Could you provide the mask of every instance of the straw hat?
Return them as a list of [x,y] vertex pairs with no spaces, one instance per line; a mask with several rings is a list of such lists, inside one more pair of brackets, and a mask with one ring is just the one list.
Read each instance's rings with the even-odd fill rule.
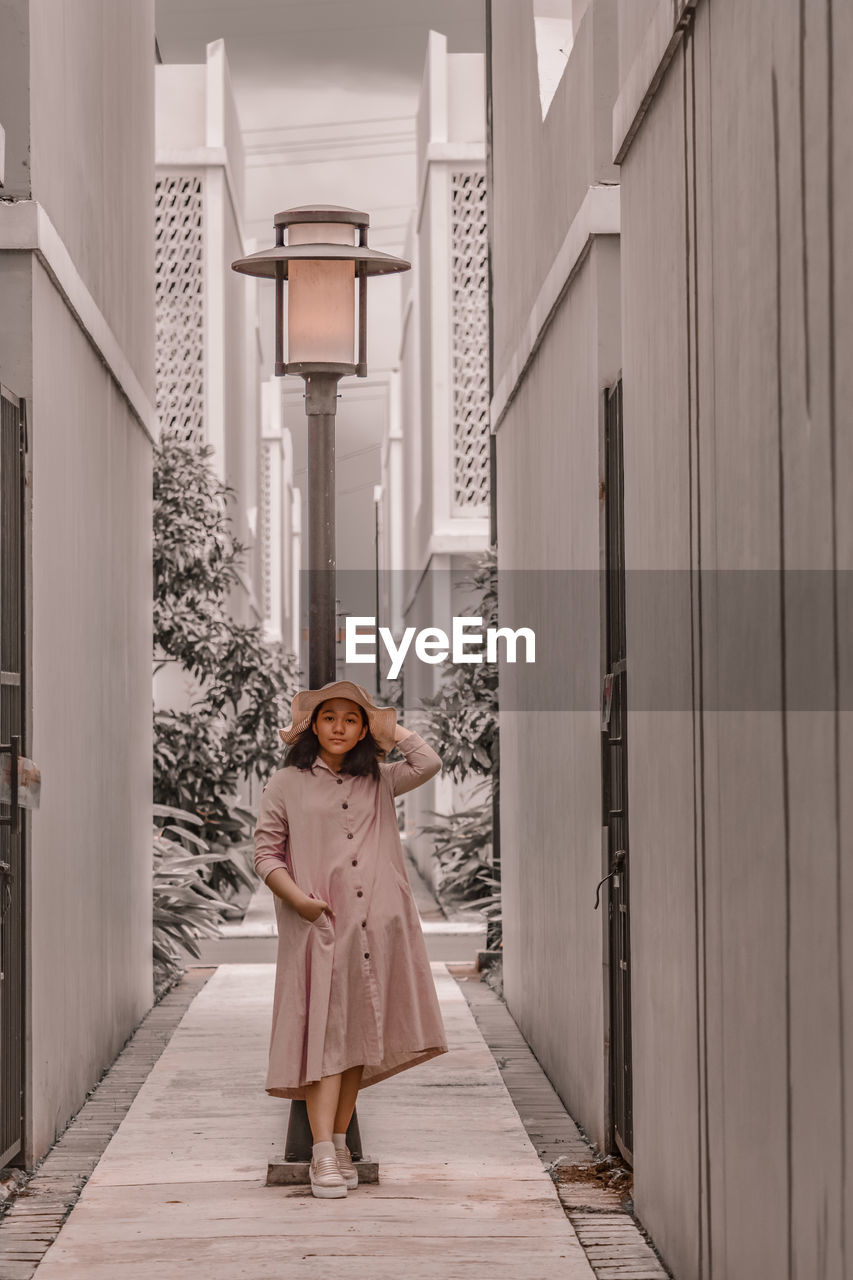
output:
[[396,711],[395,707],[381,707],[374,703],[364,688],[350,681],[344,680],[327,683],[319,689],[302,690],[295,695],[292,702],[292,724],[287,728],[279,728],[279,734],[283,743],[292,744],[310,724],[312,713],[319,704],[336,697],[351,699],[367,711],[369,729],[381,749],[387,753],[391,751],[395,743]]

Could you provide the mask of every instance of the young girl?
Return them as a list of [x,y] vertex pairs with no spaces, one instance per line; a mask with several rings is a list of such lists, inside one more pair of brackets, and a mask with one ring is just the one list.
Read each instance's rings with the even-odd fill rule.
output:
[[[278,731],[290,750],[263,790],[255,834],[255,869],[275,895],[278,945],[268,1073],[265,1088],[273,1096],[305,1100],[314,1143],[310,1174],[313,1195],[326,1198],[345,1196],[359,1181],[345,1141],[358,1090],[447,1051],[446,1038],[418,915],[405,870],[393,797],[418,787],[441,770],[441,760],[418,734],[397,724],[395,708],[377,707],[362,686],[339,680],[294,696],[291,727]],[[406,760],[396,763],[382,762],[396,742]]]

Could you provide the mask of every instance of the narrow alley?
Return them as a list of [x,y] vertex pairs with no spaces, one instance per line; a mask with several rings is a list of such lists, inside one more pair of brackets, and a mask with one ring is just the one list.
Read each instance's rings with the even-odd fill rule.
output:
[[[619,1200],[584,1185],[580,1214],[567,1212],[546,1164],[589,1165],[594,1157],[558,1099],[501,1002],[468,960],[483,943],[482,926],[474,919],[446,920],[412,865],[409,870],[431,956],[433,969],[451,1052],[362,1093],[358,1103],[365,1158],[380,1161],[379,1184],[363,1184],[343,1201],[316,1200],[307,1186],[267,1185],[267,1165],[282,1159],[288,1104],[263,1092],[274,969],[263,948],[275,945],[272,894],[260,885],[241,924],[226,926],[223,938],[204,943],[202,959],[148,1017],[176,1006],[174,1031],[160,1030],[167,1043],[143,1082],[78,1195],[72,1184],[105,1128],[105,1113],[122,1105],[137,1039],[145,1040],[146,1021],[0,1224],[0,1278],[13,1280],[170,1280],[346,1276],[351,1280],[409,1277],[594,1280],[640,1280],[666,1276]],[[58,1231],[63,1194],[55,1179],[69,1177],[63,1199],[74,1206]],[[110,1077],[123,1075],[110,1103]]]

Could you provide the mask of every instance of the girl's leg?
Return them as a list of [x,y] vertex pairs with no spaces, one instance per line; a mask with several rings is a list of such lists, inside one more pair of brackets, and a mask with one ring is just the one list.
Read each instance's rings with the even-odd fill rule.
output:
[[314,1143],[327,1141],[331,1143],[341,1090],[342,1074],[338,1073],[306,1086],[306,1106]]
[[340,1089],[334,1117],[334,1133],[346,1133],[355,1107],[364,1065],[360,1065],[348,1069],[340,1074]]

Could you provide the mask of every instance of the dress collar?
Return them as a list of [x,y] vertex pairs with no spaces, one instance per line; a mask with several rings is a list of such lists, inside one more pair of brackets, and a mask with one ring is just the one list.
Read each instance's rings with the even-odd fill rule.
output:
[[341,776],[339,772],[332,770],[330,766],[325,762],[319,754],[318,755],[311,767],[312,773],[316,772],[318,766],[326,770],[336,777]]

